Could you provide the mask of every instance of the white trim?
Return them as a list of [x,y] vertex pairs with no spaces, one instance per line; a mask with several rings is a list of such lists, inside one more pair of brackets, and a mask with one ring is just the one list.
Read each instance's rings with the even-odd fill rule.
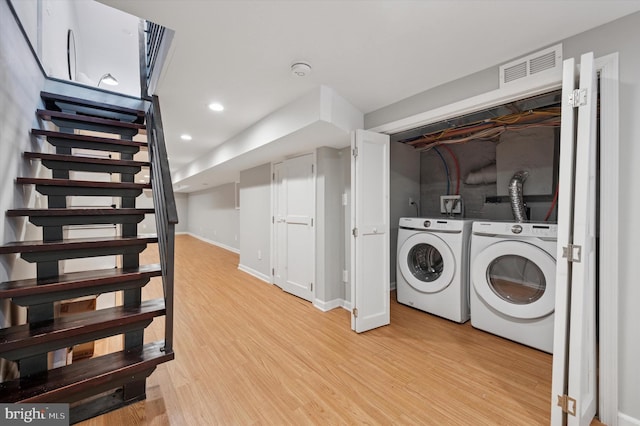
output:
[[198,239],[209,244],[214,245],[221,248],[234,253],[239,254],[240,254],[240,250],[236,248],[229,246],[219,242],[214,241],[190,232],[184,232],[181,234],[186,234]]
[[[618,413],[619,393],[618,387],[619,377],[618,357],[619,347],[618,338],[619,326],[618,321],[619,267],[619,140],[619,85],[618,52],[594,60],[596,68],[600,73],[600,144],[606,148],[600,150],[600,238],[599,261],[600,265],[599,322],[599,392],[598,411],[600,420],[607,425],[615,426],[617,418],[621,418]],[[636,421],[635,425],[640,425],[640,421]]]
[[344,309],[350,312],[352,311],[352,303],[345,300],[343,300],[342,307]]
[[[619,351],[618,340],[619,325],[617,316],[619,291],[618,268],[619,238],[618,234],[619,200],[618,188],[619,174],[618,164],[619,160],[619,80],[618,53],[614,53],[595,60],[596,69],[600,72],[601,94],[601,117],[600,126],[601,142],[606,141],[607,148],[601,151],[600,248],[600,282],[606,282],[607,286],[601,286],[599,308],[599,347],[608,349],[599,353],[599,415],[602,422],[611,426],[615,426],[621,417],[618,413],[618,386],[619,378],[618,355]],[[447,119],[560,88],[562,82],[556,79],[542,85],[529,87],[517,86],[499,89],[374,127],[367,130],[390,134]]]
[[241,264],[238,265],[238,270],[244,272],[269,284],[271,284],[271,281],[269,276],[262,273],[251,268],[245,266]]
[[[625,414],[621,412],[619,412],[617,418],[617,422],[618,426],[640,426],[640,419],[637,419]],[[606,424],[612,425],[616,424],[614,423],[608,423]]]
[[334,299],[330,301],[325,302],[315,298],[312,305],[323,312],[327,312],[334,309],[341,307],[343,307],[345,303],[343,299]]
[[443,106],[405,118],[376,126],[367,130],[382,133],[391,134],[410,129],[437,122],[454,117],[478,111],[536,95],[545,93],[561,88],[561,82],[555,76],[553,81],[548,81],[543,85],[533,87],[521,85],[505,88],[495,90],[450,104]]

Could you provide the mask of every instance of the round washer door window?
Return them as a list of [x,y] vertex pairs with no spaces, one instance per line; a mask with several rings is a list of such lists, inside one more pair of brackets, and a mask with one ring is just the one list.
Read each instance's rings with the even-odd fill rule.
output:
[[411,236],[403,243],[398,253],[398,265],[403,278],[416,290],[427,293],[434,293],[442,290],[450,284],[453,278],[456,264],[452,251],[444,241],[432,233],[419,233]]
[[489,305],[500,312],[515,318],[530,319],[542,317],[552,313],[555,307],[555,261],[553,257],[537,246],[522,241],[502,241],[489,246],[480,252],[473,261],[472,270],[472,280],[474,291]]

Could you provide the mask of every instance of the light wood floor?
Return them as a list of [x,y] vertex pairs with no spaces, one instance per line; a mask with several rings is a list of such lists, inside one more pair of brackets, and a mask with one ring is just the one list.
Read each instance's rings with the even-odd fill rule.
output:
[[[188,236],[178,236],[176,251],[176,276],[175,361],[159,366],[147,382],[147,400],[82,423],[86,425],[174,425],[323,424],[528,425],[549,424],[552,356],[474,329],[469,324],[459,325],[398,304],[392,294],[391,325],[359,335],[351,331],[349,313],[341,308],[325,313],[306,302],[237,270],[238,256]],[[155,278],[145,289],[147,299],[161,295],[161,282]],[[161,339],[161,324],[154,322],[147,332],[149,341]],[[119,344],[112,339],[99,343],[97,351]],[[146,263],[155,261],[152,249],[144,253]]]

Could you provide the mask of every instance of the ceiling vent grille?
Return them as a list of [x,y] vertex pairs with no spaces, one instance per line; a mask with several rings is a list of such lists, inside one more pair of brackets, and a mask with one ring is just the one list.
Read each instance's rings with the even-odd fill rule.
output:
[[561,75],[562,63],[562,45],[559,44],[511,62],[500,67],[500,87],[511,84],[515,82],[523,82],[535,76]]

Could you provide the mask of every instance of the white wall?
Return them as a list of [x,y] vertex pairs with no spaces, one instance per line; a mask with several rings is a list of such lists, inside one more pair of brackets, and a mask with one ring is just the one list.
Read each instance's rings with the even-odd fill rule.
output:
[[[103,74],[110,73],[119,81],[119,86],[107,86],[106,89],[134,96],[140,96],[139,75],[139,64],[138,26],[139,18],[95,1],[28,0],[11,0],[24,26],[34,50],[39,56],[44,69],[48,76],[65,80],[69,79],[67,56],[67,35],[69,29],[73,30],[76,49],[76,81],[91,86],[96,86]],[[38,17],[37,1],[41,1],[41,13]],[[42,28],[37,29],[39,20]]]
[[188,194],[188,210],[187,229],[189,233],[227,249],[238,252],[239,248],[239,226],[240,210],[235,209],[235,182],[200,191]]
[[118,86],[106,86],[102,83],[99,87],[138,97],[140,97],[138,28],[139,18],[95,1],[77,1],[73,2],[78,19],[76,37],[78,73],[83,72],[91,81],[86,83],[95,86],[104,74],[111,73],[119,82]]
[[[640,322],[640,310],[637,305],[640,300],[640,288],[637,284],[637,243],[640,239],[640,222],[635,217],[640,208],[640,200],[634,187],[640,180],[640,168],[636,166],[640,161],[640,94],[640,59],[637,42],[640,38],[640,12],[562,41],[564,58],[578,57],[583,53],[593,51],[596,58],[619,51],[620,81],[620,161],[619,176],[620,210],[619,283],[620,294],[619,319],[620,325],[619,342],[619,409],[628,423],[640,424],[640,362],[640,342],[636,327]],[[403,118],[476,95],[497,89],[499,83],[497,66],[446,84],[365,115],[365,127],[370,128]]]
[[271,278],[270,263],[270,231],[272,211],[271,204],[271,167],[269,163],[240,172],[240,215],[239,219],[240,227],[240,263],[239,268],[264,280],[270,282]]
[[390,282],[395,284],[396,280],[397,244],[399,219],[402,217],[414,217],[421,215],[416,213],[416,207],[409,204],[409,198],[412,198],[417,204],[420,200],[420,152],[416,151],[413,147],[397,142],[391,142],[390,147],[390,255]]

